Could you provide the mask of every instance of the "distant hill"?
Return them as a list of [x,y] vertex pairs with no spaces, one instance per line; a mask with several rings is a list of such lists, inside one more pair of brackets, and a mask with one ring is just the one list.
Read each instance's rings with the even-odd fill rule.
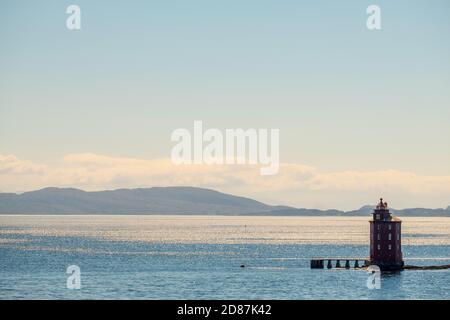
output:
[[[191,187],[156,187],[152,188],[124,189],[90,192],[71,188],[48,188],[20,194],[10,193],[0,193],[0,214],[137,214],[218,215],[264,215],[287,216],[368,216],[372,211],[373,206],[365,206],[357,210],[350,211],[309,209],[284,206],[272,206],[247,198],[223,193],[208,189]],[[391,210],[399,216],[445,216],[450,217],[450,206],[446,209],[434,209],[416,208],[400,210]]]
[[188,187],[157,187],[153,188],[125,189],[106,191],[88,192],[71,188],[47,188],[22,194],[0,193],[0,213],[45,214],[214,214],[246,214],[270,211],[273,207],[251,199],[230,195],[207,189]]
[[[272,210],[268,212],[261,213],[260,215],[267,215],[290,216],[336,216],[361,217],[365,217],[369,216],[372,212],[374,206],[365,206],[360,209],[349,211],[342,211],[334,209],[328,210],[306,209],[299,209],[293,208],[276,210]],[[399,210],[393,209],[391,207],[390,212],[397,216],[422,217],[450,217],[450,209],[435,209],[415,208]]]

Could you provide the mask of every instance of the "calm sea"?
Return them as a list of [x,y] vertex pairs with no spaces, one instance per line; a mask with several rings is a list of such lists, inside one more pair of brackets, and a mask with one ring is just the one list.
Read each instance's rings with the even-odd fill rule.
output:
[[[0,299],[450,299],[450,271],[404,271],[400,273],[381,275],[381,289],[369,289],[366,284],[369,275],[364,270],[310,270],[309,259],[315,257],[366,257],[368,253],[368,223],[366,218],[321,217],[317,218],[301,217],[147,216],[6,216],[0,217]],[[450,264],[450,218],[403,218],[403,252],[406,264],[417,265]],[[81,271],[81,290],[67,289],[67,266],[77,265]]]

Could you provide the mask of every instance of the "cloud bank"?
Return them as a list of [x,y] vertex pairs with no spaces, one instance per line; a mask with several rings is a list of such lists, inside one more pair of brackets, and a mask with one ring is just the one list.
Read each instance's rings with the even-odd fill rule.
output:
[[5,192],[16,192],[27,191],[50,186],[80,188],[86,190],[95,190],[160,186],[193,186],[211,188],[221,191],[251,197],[267,203],[293,205],[298,207],[352,209],[375,202],[380,195],[393,201],[396,208],[419,206],[436,207],[447,207],[450,203],[450,176],[429,176],[395,170],[324,172],[315,167],[291,163],[282,163],[278,174],[274,176],[260,176],[259,165],[175,165],[168,159],[140,159],[113,157],[90,153],[66,154],[57,166],[50,166],[20,159],[13,155],[0,155],[0,191]]

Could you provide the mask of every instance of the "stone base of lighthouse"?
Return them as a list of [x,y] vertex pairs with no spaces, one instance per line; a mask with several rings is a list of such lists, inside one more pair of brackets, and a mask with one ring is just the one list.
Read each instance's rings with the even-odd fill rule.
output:
[[404,261],[394,262],[388,261],[390,262],[376,261],[370,261],[371,266],[372,265],[375,265],[379,267],[381,271],[398,271],[402,270],[404,266]]

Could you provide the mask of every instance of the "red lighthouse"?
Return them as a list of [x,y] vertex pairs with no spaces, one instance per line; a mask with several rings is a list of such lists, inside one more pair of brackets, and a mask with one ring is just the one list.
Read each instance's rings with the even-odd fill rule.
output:
[[370,221],[370,263],[373,265],[377,265],[383,271],[388,271],[401,270],[404,264],[402,259],[401,244],[401,220],[395,217],[393,217],[389,211],[387,203],[380,199],[380,203],[376,207],[373,213],[373,217]]

